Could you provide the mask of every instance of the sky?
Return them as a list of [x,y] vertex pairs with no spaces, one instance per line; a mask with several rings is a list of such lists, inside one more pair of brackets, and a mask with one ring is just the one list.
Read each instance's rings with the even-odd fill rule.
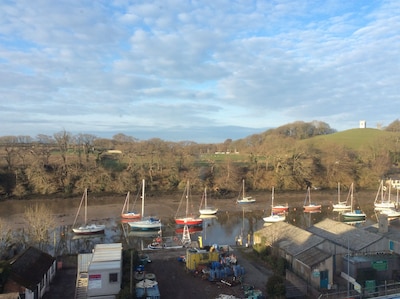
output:
[[34,138],[39,134],[52,135],[64,131],[74,134],[88,134],[108,138],[121,133],[142,140],[158,138],[168,141],[192,141],[200,143],[216,143],[231,139],[236,140],[296,121],[310,122],[316,120],[324,122],[337,131],[358,128],[360,120],[365,120],[369,128],[385,127],[399,118],[400,90],[400,1],[334,0],[267,0],[263,1],[241,0],[162,0],[158,1],[90,0],[2,0],[0,4],[0,136],[30,136]]

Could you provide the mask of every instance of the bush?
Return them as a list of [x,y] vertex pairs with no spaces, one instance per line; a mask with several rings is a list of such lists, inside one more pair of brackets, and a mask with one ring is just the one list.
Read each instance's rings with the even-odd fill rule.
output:
[[272,298],[285,298],[285,281],[283,277],[278,275],[272,275],[268,280],[266,284],[266,286],[267,294]]

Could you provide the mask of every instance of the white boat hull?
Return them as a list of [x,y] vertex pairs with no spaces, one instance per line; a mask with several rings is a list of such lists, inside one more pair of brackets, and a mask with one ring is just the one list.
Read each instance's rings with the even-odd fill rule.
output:
[[206,207],[208,208],[200,209],[199,211],[201,215],[214,215],[218,212],[218,208],[214,208]]
[[265,217],[263,218],[264,222],[271,223],[280,222],[285,221],[286,217],[283,215],[270,215],[272,216]]
[[74,228],[72,229],[75,234],[87,235],[88,234],[97,234],[105,231],[105,225],[90,224],[90,225],[83,226],[76,228]]

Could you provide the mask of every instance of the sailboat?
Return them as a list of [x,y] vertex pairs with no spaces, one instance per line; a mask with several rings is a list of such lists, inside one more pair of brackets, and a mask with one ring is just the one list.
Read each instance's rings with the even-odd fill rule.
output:
[[307,187],[307,191],[306,196],[303,207],[304,208],[304,212],[320,212],[321,208],[321,205],[319,204],[312,203],[311,200],[310,187]]
[[[387,208],[385,209],[379,209],[380,214],[386,215],[389,221],[390,220],[394,220],[400,218],[400,211],[398,211],[394,208]],[[399,189],[397,189],[397,193],[395,206],[398,207],[399,195]],[[391,189],[391,185],[389,185],[389,188],[388,199],[390,203]]]
[[340,194],[340,184],[338,181],[338,196],[337,194],[338,202],[335,204],[333,204],[333,209],[336,210],[349,210],[351,209],[351,205],[348,204],[348,199],[347,197],[346,201],[341,201]]
[[287,217],[283,214],[275,214],[273,210],[274,202],[274,187],[272,187],[272,192],[271,199],[272,197],[271,211],[271,215],[263,218],[264,221],[267,222],[271,223],[274,222],[280,222],[285,220],[286,218]]
[[160,219],[153,217],[146,217],[144,216],[145,214],[144,210],[145,206],[145,181],[143,178],[142,183],[142,197],[141,195],[142,203],[141,220],[137,221],[128,222],[129,226],[133,229],[140,230],[151,230],[160,229],[162,225]]
[[218,212],[218,208],[213,208],[215,207],[208,206],[207,197],[207,188],[205,187],[201,202],[199,210],[199,213],[202,215],[213,215],[217,213]]
[[390,200],[390,191],[388,196],[386,199],[386,186],[384,186],[383,181],[382,179],[381,181],[375,198],[374,203],[375,210],[390,209],[394,209],[395,207],[395,203]]
[[288,203],[284,204],[286,205],[280,204],[275,205],[274,203],[274,199],[272,202],[272,212],[275,213],[279,214],[283,213],[288,212],[289,208]]
[[130,193],[128,190],[125,200],[121,213],[121,218],[124,219],[140,219],[141,215],[140,213],[137,213],[129,209],[129,201]]
[[[189,181],[188,181],[185,188],[184,192],[182,196],[181,201],[175,216],[175,223],[179,225],[190,225],[188,226],[197,225],[201,225],[203,221],[203,219],[198,217],[194,217],[190,215],[189,214],[189,204],[190,188]],[[184,199],[185,199],[186,204],[185,215],[183,216],[179,216],[180,208],[183,203]]]
[[237,203],[242,204],[255,203],[256,201],[256,199],[250,196],[246,196],[245,193],[245,180],[243,180],[242,183],[242,187],[241,191],[237,200]]
[[342,213],[343,219],[345,221],[361,221],[366,219],[366,214],[364,213],[360,210],[355,210],[353,209],[354,203],[353,204],[354,195],[353,197],[354,184],[352,183],[350,187],[349,193],[350,197],[351,207],[351,211],[349,211]]
[[[73,224],[72,229],[75,234],[82,235],[95,234],[104,233],[105,227],[105,225],[93,224],[87,224],[87,187],[84,192],[77,212]],[[75,227],[82,205],[84,205],[84,224],[78,227]]]

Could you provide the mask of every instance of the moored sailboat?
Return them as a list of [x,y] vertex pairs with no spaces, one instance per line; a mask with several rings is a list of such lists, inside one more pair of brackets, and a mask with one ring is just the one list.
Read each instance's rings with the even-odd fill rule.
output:
[[348,204],[348,198],[347,196],[346,201],[341,201],[341,195],[340,184],[338,181],[338,185],[337,190],[338,188],[337,195],[337,203],[335,204],[333,204],[333,209],[336,210],[349,210],[351,209],[351,205]]
[[[105,227],[105,225],[99,224],[88,224],[87,221],[87,208],[88,210],[87,204],[88,206],[87,187],[84,192],[77,212],[73,223],[72,229],[74,233],[80,235],[97,234],[104,233]],[[78,227],[75,227],[82,205],[84,205],[84,224]]]
[[141,214],[136,212],[132,210],[130,210],[130,205],[129,200],[130,196],[130,192],[128,190],[125,200],[121,213],[121,218],[124,219],[139,219],[141,218]]
[[383,180],[381,180],[377,193],[375,198],[374,203],[375,210],[390,209],[395,209],[396,207],[395,203],[390,199],[390,184],[389,187],[389,191],[387,194],[386,191],[387,187],[383,185]]
[[271,199],[272,203],[271,204],[271,215],[263,218],[264,221],[269,223],[285,221],[286,217],[283,213],[274,213],[273,209],[274,205],[274,187],[272,187],[272,192]]
[[201,215],[213,215],[217,213],[218,212],[218,208],[214,208],[214,207],[208,205],[207,192],[207,188],[205,187],[201,202],[200,206],[199,211]]
[[145,217],[145,181],[143,178],[142,183],[142,203],[141,220],[137,221],[128,222],[129,226],[133,229],[142,230],[151,230],[160,229],[162,225],[161,220],[155,217]]
[[[188,226],[197,225],[201,225],[203,221],[203,219],[192,215],[189,212],[190,192],[190,187],[189,180],[187,183],[178,208],[175,217],[175,223],[178,225],[190,225]],[[180,208],[183,203],[184,201],[186,204],[185,215],[181,216],[179,215],[180,211]]]
[[354,188],[354,183],[352,183],[349,191],[350,199],[351,211],[349,211],[342,213],[343,220],[346,221],[361,221],[366,219],[366,214],[362,212],[362,211],[358,209],[354,210],[354,194],[353,196]]
[[311,200],[311,194],[310,189],[311,189],[308,185],[307,190],[307,191],[305,199],[303,206],[304,212],[317,212],[321,210],[321,205],[319,204],[313,203]]
[[245,180],[242,180],[242,188],[239,194],[239,196],[237,200],[237,203],[242,204],[256,203],[256,199],[250,196],[246,196],[245,191]]

